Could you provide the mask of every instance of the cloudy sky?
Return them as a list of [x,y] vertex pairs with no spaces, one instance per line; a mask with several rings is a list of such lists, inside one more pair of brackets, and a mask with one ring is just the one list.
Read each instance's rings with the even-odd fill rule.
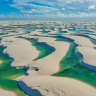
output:
[[88,18],[86,19],[92,18],[90,19],[96,18],[96,0],[0,0],[0,20],[16,20],[14,19],[18,20],[21,19],[19,20],[25,19],[25,20],[29,19],[36,20],[56,20],[73,19],[81,19]]

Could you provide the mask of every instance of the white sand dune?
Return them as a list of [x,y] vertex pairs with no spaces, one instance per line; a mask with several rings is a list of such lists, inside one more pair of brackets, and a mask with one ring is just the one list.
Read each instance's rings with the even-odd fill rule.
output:
[[30,76],[25,77],[27,76],[23,76],[17,79],[18,81],[20,80],[21,82],[21,80],[26,84],[33,89],[37,89],[43,96],[96,96],[96,89],[95,89],[92,87],[88,85],[87,84],[80,81],[78,81],[74,79],[59,77],[50,76],[46,75],[42,75],[38,74],[38,72],[30,70],[28,71],[29,75]]
[[82,54],[83,54],[83,58],[84,62],[90,65],[95,66],[96,66],[96,49],[88,47],[83,47],[79,46],[78,48],[77,46],[78,51]]
[[0,96],[17,96],[15,92],[5,90],[0,88]]
[[11,37],[6,37],[8,38],[3,38],[2,40],[2,44],[3,44],[8,47],[4,50],[4,53],[8,53],[10,57],[14,58],[14,60],[11,65],[14,66],[24,66],[30,64],[30,62],[38,56],[39,52],[40,51],[37,51],[35,47],[30,45],[32,44],[28,41],[24,39],[17,38]]
[[63,35],[65,36],[75,40],[75,43],[79,45],[80,46],[92,47],[96,47],[96,45],[93,44],[88,38],[80,36],[75,36]]
[[28,34],[30,35],[44,35],[39,31],[43,31],[40,29],[36,29],[36,30],[31,32],[31,33]]

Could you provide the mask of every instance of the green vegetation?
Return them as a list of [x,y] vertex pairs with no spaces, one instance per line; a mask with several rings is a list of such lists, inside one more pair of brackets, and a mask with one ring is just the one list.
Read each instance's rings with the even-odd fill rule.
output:
[[8,58],[1,54],[2,50],[0,47],[0,61],[2,61],[0,65],[0,87],[6,90],[8,90],[18,92],[16,93],[20,96],[29,96],[27,95],[22,91],[20,90],[17,83],[14,79],[19,76],[24,74],[25,73],[24,69],[16,69],[11,67],[11,63],[12,61],[8,59]]

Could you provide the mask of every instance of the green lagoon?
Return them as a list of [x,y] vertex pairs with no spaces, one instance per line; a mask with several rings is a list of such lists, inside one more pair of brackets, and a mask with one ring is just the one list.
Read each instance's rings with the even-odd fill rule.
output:
[[[77,46],[75,43],[71,42],[70,44],[70,41],[69,40],[70,45],[71,43],[70,47],[65,57],[61,60],[60,64],[60,68],[59,72],[57,72],[56,74],[52,74],[55,76],[60,76],[73,78],[87,83],[95,87],[96,87],[96,80],[95,82],[96,78],[96,71],[91,70],[83,65],[84,64],[81,64],[80,60],[77,56],[75,52],[75,50]],[[60,39],[56,39],[59,40],[60,42]],[[68,41],[68,39],[66,40]],[[61,40],[62,42],[62,39]]]

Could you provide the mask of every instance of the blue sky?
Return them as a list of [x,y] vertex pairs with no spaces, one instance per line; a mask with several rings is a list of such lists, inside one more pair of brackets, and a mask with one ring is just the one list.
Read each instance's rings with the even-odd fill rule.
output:
[[73,19],[95,19],[96,17],[96,0],[0,0],[0,20],[31,20],[29,19],[36,20],[63,20],[70,19],[68,20]]

